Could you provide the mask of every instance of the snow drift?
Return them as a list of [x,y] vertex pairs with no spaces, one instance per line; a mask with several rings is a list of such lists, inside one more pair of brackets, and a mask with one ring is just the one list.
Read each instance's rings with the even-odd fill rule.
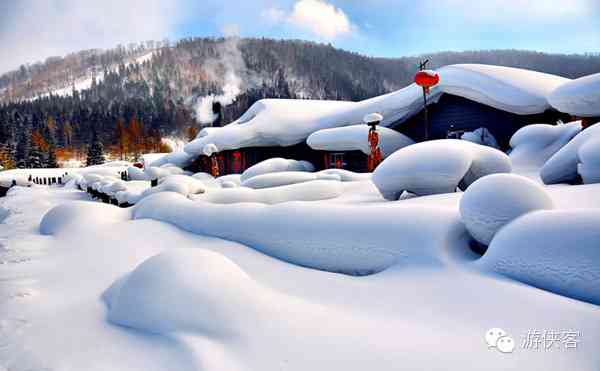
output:
[[397,200],[404,190],[421,196],[434,194],[454,192],[459,185],[463,190],[476,180],[486,175],[496,173],[511,173],[511,162],[507,155],[493,148],[476,144],[466,141],[451,139],[444,139],[419,143],[404,148],[396,152],[382,162],[373,173],[373,181],[383,196],[389,200]]
[[[242,243],[266,254],[294,264],[323,270],[353,274],[366,274],[381,271],[398,262],[427,259],[440,262],[440,249],[444,249],[455,239],[462,238],[465,230],[455,211],[418,206],[404,207],[394,207],[390,205],[366,206],[354,206],[333,204],[323,205],[301,202],[293,202],[274,205],[243,204],[227,205],[217,205],[206,202],[195,202],[175,193],[164,192],[145,198],[136,205],[132,215],[134,219],[148,218],[171,223],[189,232],[222,238]],[[222,192],[238,190],[225,188]]]
[[477,264],[485,270],[495,272],[542,289],[576,299],[600,305],[600,234],[598,230],[600,223],[600,211],[596,209],[566,210],[540,211],[527,214],[517,219],[499,231],[492,241],[487,251]]

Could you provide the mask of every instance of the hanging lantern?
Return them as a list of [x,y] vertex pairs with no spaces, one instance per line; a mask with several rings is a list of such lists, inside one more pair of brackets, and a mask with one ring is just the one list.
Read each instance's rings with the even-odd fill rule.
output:
[[423,88],[426,93],[429,93],[430,88],[438,84],[440,80],[439,75],[437,72],[430,70],[421,70],[416,73],[415,78],[415,83]]

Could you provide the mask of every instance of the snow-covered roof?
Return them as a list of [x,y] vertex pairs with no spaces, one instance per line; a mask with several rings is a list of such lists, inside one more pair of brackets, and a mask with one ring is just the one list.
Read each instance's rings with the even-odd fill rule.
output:
[[548,98],[553,107],[560,111],[574,115],[584,117],[591,117],[600,116],[600,73],[598,73],[573,80],[562,85],[552,92]]
[[[362,122],[365,115],[376,112],[383,116],[382,127],[407,120],[422,109],[422,89],[414,83],[404,88],[388,94],[357,102],[273,99],[266,99],[257,102],[238,120],[221,128],[211,128],[201,131],[196,139],[184,147],[185,151],[192,155],[200,155],[207,144],[214,144],[219,151],[246,147],[267,146],[287,146],[299,143],[318,130],[357,124]],[[555,88],[571,80],[565,78],[533,71],[499,66],[470,64],[444,66],[437,71],[440,76],[440,83],[432,89],[427,102],[434,103],[445,93],[456,95],[502,110],[522,115],[541,113],[550,108],[547,97]]]
[[[319,130],[310,135],[307,140],[307,144],[312,148],[316,150],[335,151],[344,151],[359,150],[366,154],[370,154],[370,148],[368,138],[369,126],[363,124],[361,125],[352,125],[344,127]],[[415,142],[403,134],[388,128],[378,126],[377,131],[380,137],[379,142],[383,157],[386,157],[397,150]]]

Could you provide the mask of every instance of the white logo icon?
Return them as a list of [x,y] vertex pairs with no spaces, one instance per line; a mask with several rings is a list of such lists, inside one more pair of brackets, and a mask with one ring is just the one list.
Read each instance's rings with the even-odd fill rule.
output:
[[499,352],[504,353],[512,353],[515,347],[515,343],[513,339],[503,330],[499,328],[492,328],[485,333],[485,340],[489,348],[496,348]]

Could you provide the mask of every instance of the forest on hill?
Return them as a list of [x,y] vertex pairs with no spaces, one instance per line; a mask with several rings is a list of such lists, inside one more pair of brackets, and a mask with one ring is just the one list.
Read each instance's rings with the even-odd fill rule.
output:
[[25,66],[0,76],[0,161],[4,167],[23,166],[47,166],[53,157],[66,158],[85,152],[94,134],[115,157],[132,158],[142,152],[160,150],[161,138],[168,136],[191,137],[203,126],[226,124],[236,119],[255,101],[264,98],[327,99],[357,101],[393,91],[411,83],[419,61],[423,58],[430,58],[432,68],[458,63],[481,63],[525,68],[572,78],[600,72],[600,54],[565,55],[513,50],[497,50],[435,53],[425,56],[394,58],[372,58],[338,49],[328,45],[296,40],[217,38],[188,38],[173,43],[152,41],[104,50],[87,50]]

